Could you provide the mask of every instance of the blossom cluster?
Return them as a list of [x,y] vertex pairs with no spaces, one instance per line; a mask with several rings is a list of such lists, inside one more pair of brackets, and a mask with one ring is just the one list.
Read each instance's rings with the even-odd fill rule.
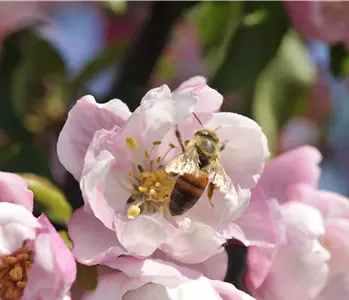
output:
[[[33,196],[25,181],[15,174],[0,173],[0,240],[0,299],[97,299],[115,300],[156,299],[284,300],[293,299],[308,300],[347,299],[349,274],[349,201],[342,196],[318,189],[320,153],[308,145],[285,153],[265,163],[269,156],[267,140],[260,126],[249,118],[233,113],[219,112],[224,97],[207,85],[204,77],[194,77],[185,82],[172,92],[166,85],[150,90],[142,99],[139,107],[132,114],[124,102],[114,99],[104,104],[98,104],[92,96],[83,96],[71,110],[59,137],[57,150],[60,161],[79,183],[85,204],[73,213],[68,226],[69,235],[73,245],[71,252],[44,214],[37,218],[33,217]],[[202,173],[217,184],[212,191],[200,193],[198,201],[181,215],[171,211],[172,192],[178,187],[180,175],[185,175],[194,163],[200,164],[201,147],[211,145],[192,140],[201,129],[216,136],[220,147],[210,163],[216,167]],[[231,239],[240,241],[247,248],[246,271],[242,279],[248,293],[224,281],[228,266],[228,258],[223,246]],[[80,264],[96,268],[98,285],[90,290],[76,282],[76,261]],[[165,171],[168,163],[184,155],[186,159],[178,161],[178,174]],[[191,148],[198,152],[196,156],[186,157]],[[185,201],[192,201],[188,186]],[[184,172],[181,164],[189,164]]]

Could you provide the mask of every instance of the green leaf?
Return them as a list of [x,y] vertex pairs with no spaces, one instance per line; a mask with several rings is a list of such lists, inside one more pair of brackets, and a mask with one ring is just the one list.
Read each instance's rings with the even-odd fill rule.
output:
[[330,67],[331,71],[334,76],[342,78],[349,74],[349,56],[345,47],[343,44],[338,44],[333,46],[332,46],[330,50]]
[[246,7],[246,13],[237,31],[234,36],[230,41],[226,51],[227,54],[221,66],[210,80],[210,85],[223,93],[230,91],[243,89],[254,84],[256,79],[274,56],[288,27],[288,20],[284,5],[281,1],[252,1],[245,3]]
[[11,83],[13,74],[21,59],[20,42],[23,36],[27,34],[27,30],[21,30],[21,31],[13,33],[7,36],[2,45],[0,61],[0,100],[1,104],[0,115],[0,128],[13,140],[17,142],[27,142],[31,140],[31,135],[26,128],[25,128],[21,119],[16,113],[14,109],[13,104],[11,101]]
[[80,285],[85,288],[89,290],[93,290],[97,287],[98,281],[98,276],[97,267],[95,266],[88,266],[78,263],[77,264],[77,280]]
[[208,1],[206,2],[201,2],[199,6],[195,8],[194,12],[192,16],[195,23],[196,23],[202,47],[204,48],[205,60],[210,72],[214,72],[220,65],[225,57],[228,44],[231,38],[234,34],[240,21],[240,15],[242,3],[239,1],[230,1],[224,2],[214,1]]
[[119,15],[125,13],[127,9],[127,1],[123,1],[117,0],[119,1],[104,1],[102,2],[105,7],[109,9],[114,13],[117,15]]
[[63,90],[66,84],[66,70],[64,62],[57,50],[49,42],[30,32],[21,35],[21,60],[13,72],[11,86],[11,99],[14,110],[18,117],[22,118],[27,129],[32,132],[42,132],[52,123],[52,119],[59,119],[65,112],[66,99],[63,99]]
[[284,38],[281,46],[276,56],[270,64],[259,76],[257,82],[255,89],[253,107],[253,114],[255,119],[261,126],[267,136],[271,152],[275,152],[276,140],[280,127],[292,116],[300,113],[304,106],[309,90],[314,85],[316,71],[311,59],[308,55],[306,48],[299,36],[293,32],[289,32]]
[[47,215],[51,221],[60,224],[67,225],[67,224],[72,213],[72,209],[70,205],[64,195],[59,188],[47,179],[41,176],[35,174],[27,173],[18,174],[28,182],[28,188],[33,191],[35,199],[35,203],[39,204],[39,205]]

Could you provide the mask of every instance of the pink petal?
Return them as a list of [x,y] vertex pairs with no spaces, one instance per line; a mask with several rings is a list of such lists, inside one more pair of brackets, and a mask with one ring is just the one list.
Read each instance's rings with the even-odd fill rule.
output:
[[192,222],[188,219],[184,219],[179,225],[178,229],[167,227],[167,243],[163,245],[159,248],[171,257],[181,262],[190,264],[201,263],[213,255],[222,251],[223,250],[222,246],[225,242],[224,238],[212,228],[202,223]]
[[68,118],[59,136],[57,147],[58,156],[61,162],[70,173],[78,180],[79,180],[82,170],[87,149],[96,131],[102,129],[106,129],[119,128],[123,126],[125,122],[131,114],[125,104],[120,100],[112,100],[105,104],[98,104],[92,96],[85,96],[77,101],[76,105],[71,110],[68,115]]
[[323,215],[325,219],[336,217],[345,217],[349,218],[349,202],[347,198],[339,194],[331,192],[319,190],[315,189],[310,186],[303,184],[297,184],[289,189],[289,197],[296,200],[301,201],[316,208],[320,210]]
[[23,179],[19,176],[17,174],[4,172],[0,172],[0,202],[8,202],[21,205],[28,209],[31,213],[33,209],[33,195],[32,191],[28,190],[28,183]]
[[40,226],[36,218],[23,206],[11,203],[4,202],[0,202],[0,257],[5,255],[9,255],[20,248],[25,240],[31,240],[35,238],[37,229]]
[[41,226],[35,241],[35,259],[33,265],[31,266],[28,284],[24,292],[24,299],[61,299],[67,295],[69,290],[75,279],[76,275],[76,263],[70,251],[67,246],[51,224],[45,215],[42,214],[38,219]]
[[223,300],[252,300],[256,299],[247,294],[242,291],[238,290],[234,285],[224,282],[215,280],[211,280],[211,283],[214,288],[219,294]]
[[324,252],[315,250],[307,252],[301,252],[286,246],[279,250],[278,254],[274,258],[273,264],[266,279],[257,292],[261,297],[256,297],[258,298],[272,300],[276,299],[291,300],[307,300],[312,299],[317,296],[326,283],[328,268],[326,263],[328,259],[328,255]]
[[93,265],[106,263],[113,260],[121,255],[128,253],[121,245],[117,238],[115,232],[107,228],[95,217],[91,214],[87,213],[81,208],[74,212],[69,222],[69,235],[73,243],[73,249],[72,251],[77,261],[87,265]]
[[119,270],[127,275],[128,277],[137,278],[144,282],[150,282],[173,288],[181,284],[200,278],[201,274],[194,270],[188,268],[176,266],[177,265],[164,261],[160,260],[148,259],[138,259],[134,257],[129,256],[125,256],[113,261],[109,266],[115,269]]
[[[106,150],[103,150],[90,165],[86,164],[83,173],[80,184],[82,192],[87,208],[91,209],[95,216],[102,221],[104,225],[110,229],[113,229],[114,214],[123,212],[128,198],[129,198],[131,193],[123,187],[121,186],[122,182],[131,168],[129,161],[122,161],[118,162],[112,154]],[[93,142],[90,146],[93,147]]]
[[164,227],[167,221],[164,219],[146,215],[139,215],[136,219],[132,220],[122,220],[119,218],[115,218],[114,223],[115,228],[117,236],[121,244],[128,252],[133,254],[137,256],[148,256],[152,254],[159,246],[166,242],[167,236]]
[[233,223],[239,227],[244,235],[239,237],[233,235],[229,238],[233,237],[238,239],[247,246],[254,245],[276,245],[282,238],[282,230],[283,222],[280,210],[276,202],[270,200],[268,201],[258,185],[252,190],[252,197],[246,211]]
[[228,256],[226,251],[222,251],[222,252],[216,254],[210,257],[206,260],[203,262],[199,264],[189,265],[193,268],[201,273],[206,277],[213,280],[219,280],[223,281],[225,278],[227,272],[228,266]]
[[143,98],[140,105],[131,116],[122,130],[120,142],[124,144],[126,137],[134,137],[138,145],[138,149],[132,150],[134,154],[133,162],[142,164],[145,158],[144,154],[145,150],[151,151],[150,150],[154,141],[162,141],[171,128],[176,124],[180,124],[193,112],[198,98],[193,96],[182,97],[177,101],[173,100],[169,88],[165,85],[158,88],[150,90]]
[[232,222],[240,217],[244,212],[248,206],[251,194],[249,190],[243,190],[236,186],[237,199],[232,200],[219,191],[215,191],[213,200],[214,208],[210,204],[206,193],[201,197],[199,201],[195,204],[193,208],[184,215],[188,217],[192,220],[196,222],[200,222],[208,225],[217,230],[221,231],[227,227]]
[[262,284],[267,276],[271,267],[273,263],[274,258],[277,253],[277,248],[273,245],[254,245],[248,247],[247,260],[247,267],[248,265],[246,276],[246,281],[247,287],[251,289],[251,290],[259,288]]
[[322,244],[331,254],[331,258],[329,262],[330,271],[331,275],[343,273],[348,272],[349,268],[349,220],[336,218],[326,221],[326,232],[324,236],[320,240]]
[[325,233],[324,221],[321,214],[319,210],[301,202],[289,202],[281,206],[281,212],[285,222],[286,226],[286,232],[287,244],[291,246],[299,249],[303,251],[309,251],[309,248],[314,246],[313,245],[315,241],[317,244],[317,238],[321,236]]
[[208,112],[210,113],[215,112],[219,110],[222,104],[223,100],[223,96],[213,89],[209,87],[206,83],[206,79],[201,76],[195,76],[184,82],[173,92],[173,96],[174,100],[179,101],[183,97],[197,97],[198,99],[195,109],[195,112],[198,113]]
[[320,295],[317,299],[320,300],[333,300],[331,299],[340,300],[346,300],[348,299],[349,291],[349,272],[347,272],[333,277],[327,282],[326,286],[323,290]]
[[217,129],[217,135],[221,141],[228,141],[224,150],[221,154],[221,160],[227,173],[231,178],[234,183],[240,185],[241,188],[245,189],[254,187],[264,166],[264,161],[269,157],[269,152],[266,138],[258,124],[246,117],[232,113],[215,113],[213,118],[204,126],[208,128]]
[[313,187],[317,186],[320,174],[320,169],[318,165],[321,160],[321,154],[317,149],[309,146],[303,146],[283,154],[275,158],[265,166],[263,173],[258,183],[268,198],[275,198],[282,203],[288,200],[299,200],[292,198],[292,194],[288,195],[288,189],[293,185],[299,183],[307,184]]

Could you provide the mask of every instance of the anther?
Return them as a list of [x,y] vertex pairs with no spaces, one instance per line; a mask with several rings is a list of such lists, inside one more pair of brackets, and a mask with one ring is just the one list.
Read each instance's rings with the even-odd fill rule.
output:
[[155,141],[152,143],[154,146],[162,144],[161,143],[161,141]]
[[23,279],[23,271],[21,267],[19,266],[14,267],[11,271],[10,269],[9,275],[10,279],[14,281],[19,281]]
[[9,256],[4,259],[5,263],[13,265],[11,264],[14,264],[18,262],[18,259],[17,258],[12,256]]
[[26,287],[27,283],[23,281],[17,281],[16,284],[18,287],[24,289]]
[[162,186],[161,183],[157,182],[155,183],[155,187],[160,188]]
[[149,154],[147,150],[145,150],[145,156],[148,161],[149,159]]
[[126,137],[126,146],[128,149],[135,150],[138,148],[137,142],[135,138],[133,137]]
[[133,176],[131,169],[128,173],[128,176],[131,177]]
[[140,213],[140,209],[139,207],[135,205],[131,205],[128,209],[127,211],[127,215],[129,219],[135,219]]

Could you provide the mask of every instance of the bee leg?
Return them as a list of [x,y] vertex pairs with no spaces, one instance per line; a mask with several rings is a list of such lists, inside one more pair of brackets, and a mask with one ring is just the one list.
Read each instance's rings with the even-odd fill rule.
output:
[[178,141],[182,150],[182,152],[185,152],[185,146],[184,146],[182,138],[179,130],[177,125],[176,124],[175,134]]
[[213,199],[213,193],[215,188],[216,188],[215,184],[214,184],[210,182],[208,186],[207,193],[210,205],[214,208]]
[[219,151],[222,152],[225,148],[225,147],[228,142],[228,140],[224,140],[226,141],[222,142],[219,148]]

